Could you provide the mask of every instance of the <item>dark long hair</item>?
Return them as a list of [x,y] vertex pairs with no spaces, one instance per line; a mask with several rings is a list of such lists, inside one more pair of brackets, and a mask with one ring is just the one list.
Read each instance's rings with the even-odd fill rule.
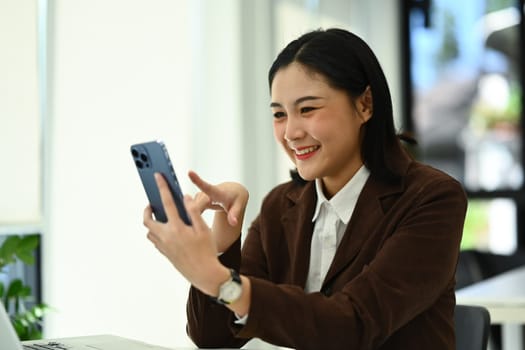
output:
[[[361,146],[361,155],[364,163],[373,176],[387,182],[396,181],[401,174],[396,173],[391,161],[394,157],[398,156],[401,146],[395,130],[391,97],[387,81],[379,62],[371,49],[364,41],[354,34],[342,29],[329,29],[325,30],[316,30],[305,34],[288,44],[279,54],[273,63],[269,71],[269,85],[271,90],[273,80],[278,70],[287,66],[293,62],[298,62],[313,72],[322,74],[333,88],[345,91],[353,99],[359,96],[370,86],[373,102],[373,112],[372,116],[365,125],[363,138]],[[297,180],[298,173],[294,172],[291,176]]]

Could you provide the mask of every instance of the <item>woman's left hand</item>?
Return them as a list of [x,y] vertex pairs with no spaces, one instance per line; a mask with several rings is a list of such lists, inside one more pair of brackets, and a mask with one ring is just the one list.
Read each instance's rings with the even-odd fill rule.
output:
[[184,204],[192,222],[192,226],[186,225],[180,217],[166,182],[160,174],[154,174],[157,183],[166,215],[168,219],[166,223],[159,222],[153,219],[151,206],[146,207],[144,211],[144,224],[149,230],[147,237],[155,246],[191,284],[206,294],[214,296],[218,295],[218,288],[221,283],[228,279],[230,271],[219,262],[215,243],[212,238],[211,231],[201,216],[201,209],[190,196],[184,196]]

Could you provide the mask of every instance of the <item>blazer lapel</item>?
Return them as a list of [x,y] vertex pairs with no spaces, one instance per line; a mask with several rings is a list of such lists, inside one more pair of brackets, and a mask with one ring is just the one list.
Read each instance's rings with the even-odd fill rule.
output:
[[[349,223],[329,269],[323,283],[323,288],[330,284],[331,280],[335,277],[351,263],[372,232],[377,224],[384,217],[385,209],[390,203],[389,199],[403,191],[405,187],[403,177],[399,183],[390,185],[380,181],[371,175],[360,194]],[[411,161],[407,155],[403,154],[398,160],[395,166],[400,173],[405,174]]]
[[289,193],[288,197],[292,202],[291,207],[285,211],[281,217],[284,232],[286,232],[285,238],[287,242],[292,272],[293,283],[302,287],[305,286],[308,274],[313,226],[312,219],[315,207],[316,200],[315,185],[313,181],[308,183],[298,191]]

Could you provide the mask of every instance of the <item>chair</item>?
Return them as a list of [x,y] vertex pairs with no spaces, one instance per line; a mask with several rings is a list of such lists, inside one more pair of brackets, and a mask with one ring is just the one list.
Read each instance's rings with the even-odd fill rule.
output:
[[[487,252],[483,252],[475,250],[462,250],[459,255],[459,259],[456,271],[456,290],[470,285],[505,272],[517,267],[525,265],[525,250],[518,250],[509,255],[496,254]],[[500,324],[493,324],[490,328],[490,333],[489,342],[492,350],[498,350],[502,349],[502,332]]]
[[456,347],[457,350],[486,350],[490,331],[490,315],[487,309],[481,306],[456,305],[454,319],[455,317]]
[[476,251],[472,250],[464,250],[460,252],[455,276],[456,278],[456,289],[460,289],[475,283],[481,281],[486,278],[482,269],[480,258],[480,253]]

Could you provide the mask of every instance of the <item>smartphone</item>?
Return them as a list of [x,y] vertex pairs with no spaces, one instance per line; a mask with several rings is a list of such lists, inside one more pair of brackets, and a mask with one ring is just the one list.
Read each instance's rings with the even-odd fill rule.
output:
[[158,188],[153,174],[159,172],[167,182],[180,217],[187,225],[191,225],[191,221],[183,202],[183,195],[169,156],[165,145],[161,140],[135,144],[130,147],[131,154],[138,172],[156,220],[162,222],[167,222],[167,217],[163,206]]

